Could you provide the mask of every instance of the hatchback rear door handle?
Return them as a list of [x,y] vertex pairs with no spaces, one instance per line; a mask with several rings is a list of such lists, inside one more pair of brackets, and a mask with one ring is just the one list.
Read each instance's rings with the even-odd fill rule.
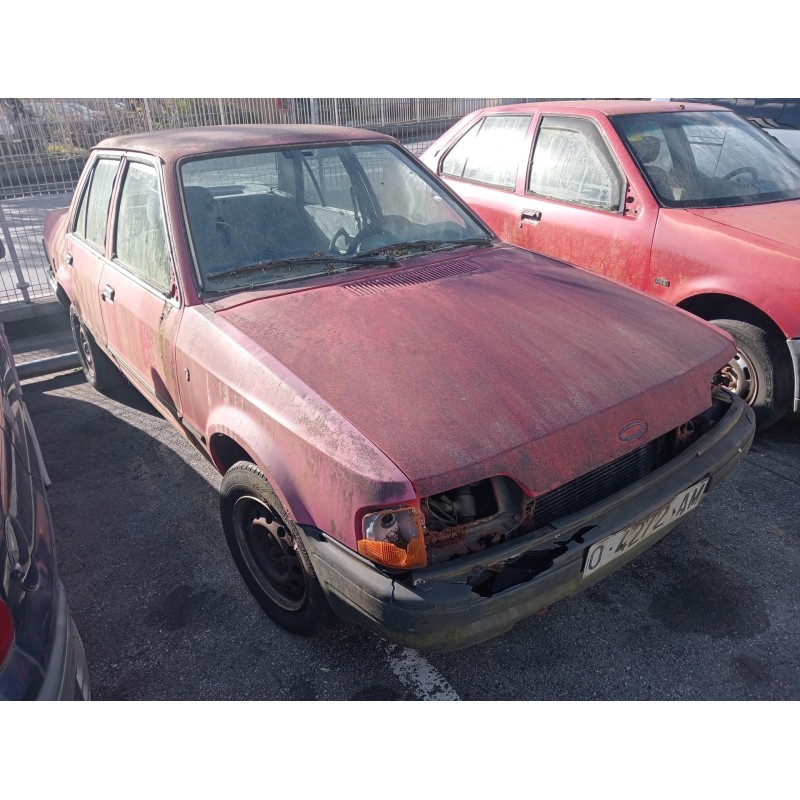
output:
[[538,210],[530,209],[523,209],[521,213],[521,219],[526,220],[536,221],[537,222],[541,220],[542,213]]
[[106,285],[102,291],[101,296],[104,301],[113,302],[115,294],[115,290],[110,286]]

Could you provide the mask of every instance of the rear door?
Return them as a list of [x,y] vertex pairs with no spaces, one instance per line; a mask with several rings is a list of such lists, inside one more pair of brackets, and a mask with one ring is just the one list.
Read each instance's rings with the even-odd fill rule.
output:
[[175,366],[175,340],[182,310],[174,274],[170,241],[167,229],[160,163],[147,157],[128,155],[124,163],[112,226],[113,246],[110,260],[104,267],[99,285],[102,315],[110,351],[129,378],[162,409],[174,415],[178,413]]
[[99,155],[91,166],[80,190],[80,199],[73,212],[65,242],[64,264],[60,270],[59,278],[83,322],[98,341],[105,341],[105,336],[98,288],[105,261],[108,219],[115,180],[121,163],[121,155]]
[[480,118],[449,150],[440,162],[438,174],[483,220],[503,240],[518,243],[517,220],[518,199],[515,195],[520,167],[524,168],[529,150],[530,132],[533,114],[488,115]]

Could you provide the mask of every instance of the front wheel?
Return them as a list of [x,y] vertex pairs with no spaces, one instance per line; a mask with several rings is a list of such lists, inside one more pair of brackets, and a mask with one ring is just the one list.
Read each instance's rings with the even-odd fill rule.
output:
[[251,462],[238,462],[224,475],[220,490],[220,505],[223,527],[228,545],[238,569],[249,589],[267,614],[280,626],[297,635],[312,636],[327,628],[331,620],[330,608],[302,540],[302,534],[290,518],[261,471]]
[[790,408],[792,395],[793,379],[792,367],[784,341],[769,331],[753,323],[732,319],[718,319],[711,322],[734,336],[738,353],[718,372],[718,380],[753,408],[758,429],[762,430],[776,423]]

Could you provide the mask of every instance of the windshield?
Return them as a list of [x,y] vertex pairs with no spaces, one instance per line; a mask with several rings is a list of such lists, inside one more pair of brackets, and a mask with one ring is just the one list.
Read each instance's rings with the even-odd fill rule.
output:
[[264,286],[346,270],[390,265],[410,255],[476,244],[487,244],[493,236],[438,187],[401,148],[389,144],[375,143],[223,154],[184,161],[180,170],[193,254],[201,286],[210,291],[229,291],[256,285]]
[[676,208],[699,207],[729,207],[800,198],[800,165],[767,135],[732,112],[699,111],[689,112],[654,113],[614,116],[612,123],[639,165],[653,190],[663,205]]

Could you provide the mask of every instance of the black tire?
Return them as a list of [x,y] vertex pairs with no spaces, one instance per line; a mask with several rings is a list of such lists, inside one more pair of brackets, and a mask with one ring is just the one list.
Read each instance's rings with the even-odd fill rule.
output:
[[719,374],[723,379],[722,383],[751,405],[755,413],[757,430],[763,430],[777,422],[791,407],[794,380],[792,367],[785,341],[769,331],[753,323],[734,319],[718,319],[711,322],[734,336],[737,346],[737,354]]
[[122,380],[122,375],[117,367],[111,360],[99,347],[91,334],[79,318],[74,306],[70,306],[70,326],[84,374],[88,382],[95,388],[101,391],[112,388],[120,384]]
[[261,471],[253,463],[241,461],[233,465],[224,476],[220,489],[220,507],[223,527],[228,545],[238,569],[249,589],[270,618],[289,632],[303,636],[312,636],[326,629],[332,620],[330,607],[312,565],[303,541],[303,534],[291,519]]

